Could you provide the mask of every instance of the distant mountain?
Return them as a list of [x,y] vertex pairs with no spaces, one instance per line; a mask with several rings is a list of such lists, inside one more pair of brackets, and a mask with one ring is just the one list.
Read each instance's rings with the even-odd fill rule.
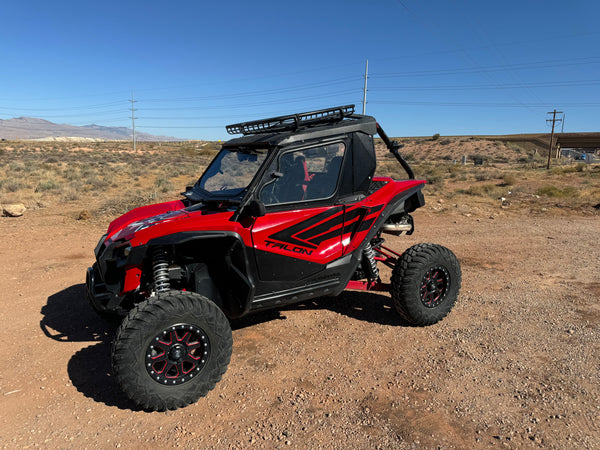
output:
[[[57,124],[43,119],[26,117],[19,117],[6,120],[0,119],[0,138],[9,140],[18,139],[32,139],[70,137],[88,138],[106,140],[132,140],[132,130],[125,127],[107,127],[94,124],[82,126],[76,126],[65,124]],[[143,141],[165,141],[182,140],[174,137],[164,136],[157,136],[146,133],[141,133],[136,131],[136,140]]]

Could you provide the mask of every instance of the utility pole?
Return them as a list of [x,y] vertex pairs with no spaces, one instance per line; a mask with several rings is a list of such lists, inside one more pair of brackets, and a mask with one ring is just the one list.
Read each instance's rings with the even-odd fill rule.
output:
[[366,63],[364,79],[363,98],[362,114],[365,115],[366,111],[366,102],[367,88],[368,68],[368,60],[367,58]]
[[137,102],[134,100],[133,90],[131,96],[131,114],[132,124],[133,134],[132,138],[133,140],[133,151],[136,152],[136,140],[135,125],[135,121],[136,117],[135,116],[135,111],[138,110],[134,108],[134,104]]
[[556,119],[556,114],[563,114],[563,112],[557,111],[555,108],[553,112],[549,112],[546,114],[553,114],[553,118],[552,119],[548,119],[547,118],[546,123],[552,122],[552,129],[549,148],[548,152],[547,171],[550,167],[550,165],[551,155],[553,150],[554,144],[553,146],[554,140],[554,130],[555,124],[557,121],[562,122],[562,119]]

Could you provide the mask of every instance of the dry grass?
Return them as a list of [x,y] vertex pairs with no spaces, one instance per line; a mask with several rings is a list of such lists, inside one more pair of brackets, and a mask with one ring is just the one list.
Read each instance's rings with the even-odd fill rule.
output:
[[[2,142],[0,146],[0,204],[21,202],[35,207],[84,201],[92,209],[97,208],[117,214],[128,208],[176,196],[186,185],[194,182],[218,150],[217,145],[213,144],[208,148],[203,143],[196,147],[191,144],[161,143],[139,143],[137,153],[132,153],[128,143],[95,143],[83,148],[74,143]],[[114,202],[117,206],[113,209],[105,206]]]
[[[53,205],[83,207],[109,219],[136,206],[179,197],[179,193],[198,178],[220,147],[218,143],[139,143],[137,152],[132,154],[130,144],[113,142],[87,144],[84,148],[75,143],[0,142],[0,204],[21,202],[30,208],[41,208]],[[486,203],[496,208],[504,197],[512,209],[562,205],[571,208],[586,207],[600,203],[600,165],[577,164],[554,167],[549,171],[543,169],[543,161],[526,155],[526,150],[512,143],[480,142],[467,139],[442,139],[434,141],[430,138],[409,143],[428,146],[418,154],[428,154],[426,159],[414,157],[408,158],[417,178],[427,180],[426,197],[445,200],[454,204],[477,204]],[[511,163],[495,162],[490,158],[480,166],[456,164],[451,155],[465,150],[466,143],[473,147],[492,147],[505,149],[526,159],[513,158]],[[407,177],[402,168],[389,153],[379,152],[377,175],[399,179]]]

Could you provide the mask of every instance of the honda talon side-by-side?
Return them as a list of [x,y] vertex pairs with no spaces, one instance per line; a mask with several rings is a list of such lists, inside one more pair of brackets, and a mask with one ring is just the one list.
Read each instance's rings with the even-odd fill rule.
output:
[[[258,311],[325,296],[337,296],[345,290],[389,291],[395,308],[404,321],[420,326],[436,323],[447,315],[457,299],[461,283],[461,268],[455,255],[445,247],[430,243],[417,244],[399,254],[385,245],[384,235],[411,234],[415,228],[411,213],[425,204],[422,190],[426,181],[414,179],[414,173],[399,152],[400,145],[391,141],[373,117],[354,113],[354,104],[226,126],[228,133],[242,135],[225,143],[194,186],[187,187],[179,200],[136,208],[113,221],[95,248],[96,262],[87,270],[86,281],[90,304],[101,316],[122,319],[112,346],[113,376],[129,398],[146,410],[167,410],[186,406],[206,395],[225,374],[232,352],[231,320]],[[376,165],[374,136],[378,134],[408,176],[402,180],[374,176]],[[378,272],[380,263],[393,268],[390,283],[383,282]]]

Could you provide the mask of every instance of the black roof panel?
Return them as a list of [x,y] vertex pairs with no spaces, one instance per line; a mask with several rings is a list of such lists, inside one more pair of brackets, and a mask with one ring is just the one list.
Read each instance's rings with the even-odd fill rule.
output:
[[245,122],[227,126],[228,133],[244,133],[242,137],[232,139],[224,143],[224,147],[239,146],[262,146],[271,147],[306,140],[324,138],[330,136],[356,132],[361,132],[366,134],[373,135],[377,133],[377,125],[375,119],[370,116],[354,114],[354,104],[326,109],[289,115],[249,122]]

